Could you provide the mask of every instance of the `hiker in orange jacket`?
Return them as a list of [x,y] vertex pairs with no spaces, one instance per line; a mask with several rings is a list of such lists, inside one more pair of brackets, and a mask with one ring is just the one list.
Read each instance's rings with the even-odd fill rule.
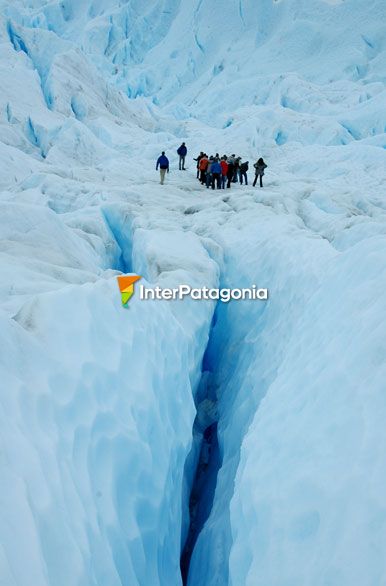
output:
[[203,184],[207,183],[206,182],[206,173],[209,162],[208,159],[208,155],[204,154],[199,163],[200,175],[200,182]]
[[194,161],[196,161],[197,175],[197,179],[201,178],[200,177],[200,167],[199,167],[201,159],[203,158],[205,152],[201,151],[197,158],[193,158]]

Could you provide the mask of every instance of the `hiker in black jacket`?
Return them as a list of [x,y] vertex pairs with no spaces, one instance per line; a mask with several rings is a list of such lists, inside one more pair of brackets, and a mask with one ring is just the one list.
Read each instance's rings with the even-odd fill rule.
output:
[[259,158],[259,160],[254,164],[255,172],[255,178],[253,184],[255,188],[258,177],[260,178],[260,187],[263,187],[263,183],[262,180],[264,173],[264,171],[267,166],[263,159],[264,158]]
[[227,179],[227,188],[229,188],[231,187],[231,183],[233,179],[234,173],[234,160],[233,158],[229,158],[228,162]]
[[247,172],[249,168],[249,161],[245,161],[247,162],[241,163],[239,171],[239,178],[241,186],[243,184],[243,180],[245,180],[245,185],[249,185],[248,184]]
[[241,162],[241,157],[236,157],[234,160],[234,173],[233,177],[232,182],[236,183],[239,179],[239,170]]

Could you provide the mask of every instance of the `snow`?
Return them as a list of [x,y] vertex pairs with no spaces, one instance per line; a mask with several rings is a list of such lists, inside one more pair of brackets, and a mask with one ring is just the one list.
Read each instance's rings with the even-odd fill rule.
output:
[[[385,584],[386,506],[383,455],[386,448],[385,358],[386,152],[384,2],[352,0],[229,0],[225,3],[181,0],[122,1],[118,0],[0,0],[0,267],[1,476],[0,501],[0,583],[6,586],[181,585],[180,557],[189,529],[189,502],[203,431],[216,423],[220,463],[213,503],[203,502],[198,509],[211,509],[191,558],[188,586],[379,586]],[[123,309],[115,276],[124,273],[140,274],[144,286],[268,287],[268,302],[141,301],[136,294]],[[239,154],[251,164],[261,155],[268,162],[263,189],[234,185],[227,191],[210,191],[197,184],[193,159],[201,151]],[[171,170],[161,187],[154,163],[163,149],[171,159]],[[183,140],[188,144],[188,171],[178,172],[176,150]],[[216,480],[213,462],[203,499]]]

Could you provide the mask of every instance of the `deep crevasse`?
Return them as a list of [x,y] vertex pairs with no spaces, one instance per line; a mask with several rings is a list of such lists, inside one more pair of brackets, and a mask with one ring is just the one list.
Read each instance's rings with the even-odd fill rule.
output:
[[[263,219],[241,236],[237,230],[229,234],[224,246],[225,259],[223,271],[223,282],[229,287],[247,287],[253,284],[264,287],[269,283],[270,298],[268,303],[259,301],[235,302],[219,308],[218,316],[212,337],[212,360],[218,399],[218,435],[223,464],[219,472],[213,509],[210,518],[200,536],[192,560],[189,584],[196,586],[228,584],[229,576],[229,557],[233,544],[233,534],[230,516],[230,509],[244,437],[269,387],[274,380],[304,302],[318,281],[313,249],[306,263],[306,257],[301,257],[304,264],[293,272],[295,259],[298,254],[299,247],[304,251],[301,231],[291,243],[280,231],[290,228],[280,219],[271,216]],[[329,256],[328,247],[321,241],[316,241],[315,246],[320,256]],[[275,231],[274,226],[277,222],[279,230]]]
[[[245,285],[251,279],[260,285],[270,284],[271,295],[268,305],[232,303],[224,309],[215,326],[216,352],[215,383],[218,390],[218,433],[222,464],[218,475],[215,498],[210,517],[198,540],[191,562],[189,586],[251,585],[282,584],[285,577],[288,584],[324,584],[327,578],[334,584],[378,583],[384,576],[382,548],[371,548],[367,531],[351,534],[352,517],[364,529],[371,518],[382,518],[383,499],[373,491],[381,480],[382,472],[374,474],[371,453],[376,454],[386,438],[375,422],[379,417],[369,406],[369,402],[382,403],[381,370],[377,370],[369,398],[368,376],[372,369],[372,357],[380,346],[383,327],[376,327],[376,317],[385,303],[373,290],[373,279],[383,266],[384,242],[376,239],[372,242],[361,242],[341,255],[323,239],[310,240],[300,231],[289,236],[285,227],[273,237],[273,227],[278,220],[271,217],[267,226],[263,219],[253,233],[227,238],[223,279],[231,286]],[[385,542],[383,522],[371,528],[372,538]]]

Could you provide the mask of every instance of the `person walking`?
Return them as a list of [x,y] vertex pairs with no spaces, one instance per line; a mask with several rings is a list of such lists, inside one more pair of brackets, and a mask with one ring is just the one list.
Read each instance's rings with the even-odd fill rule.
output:
[[200,175],[200,181],[203,186],[206,181],[206,173],[209,161],[208,162],[208,158],[206,154],[204,154],[202,158],[201,157],[199,165]]
[[225,154],[220,161],[221,171],[221,185],[222,189],[224,189],[226,184],[228,168],[227,157]]
[[164,152],[163,150],[160,156],[157,161],[156,168],[157,171],[159,167],[160,169],[160,184],[163,185],[164,183],[165,176],[166,172],[169,173],[169,161],[165,154],[165,150]]
[[215,189],[215,182],[217,185],[217,189],[221,189],[221,183],[222,169],[220,163],[218,159],[215,159],[212,164],[211,166],[212,180],[212,189]]
[[246,161],[240,165],[239,174],[239,178],[241,186],[243,184],[243,180],[245,180],[245,185],[248,185],[248,181],[247,172],[249,168],[249,161]]
[[196,161],[197,175],[197,179],[201,178],[200,177],[200,162],[204,155],[204,153],[205,152],[201,151],[197,158],[193,158],[194,161]]
[[179,156],[179,170],[185,170],[185,160],[187,153],[187,148],[185,144],[185,142],[184,141],[178,149],[177,148],[177,153]]
[[264,174],[264,171],[267,166],[263,159],[264,158],[259,158],[257,162],[254,164],[255,172],[255,178],[253,184],[254,188],[256,185],[257,180],[259,177],[260,181],[260,185],[261,189],[263,187],[263,183],[262,179]]

